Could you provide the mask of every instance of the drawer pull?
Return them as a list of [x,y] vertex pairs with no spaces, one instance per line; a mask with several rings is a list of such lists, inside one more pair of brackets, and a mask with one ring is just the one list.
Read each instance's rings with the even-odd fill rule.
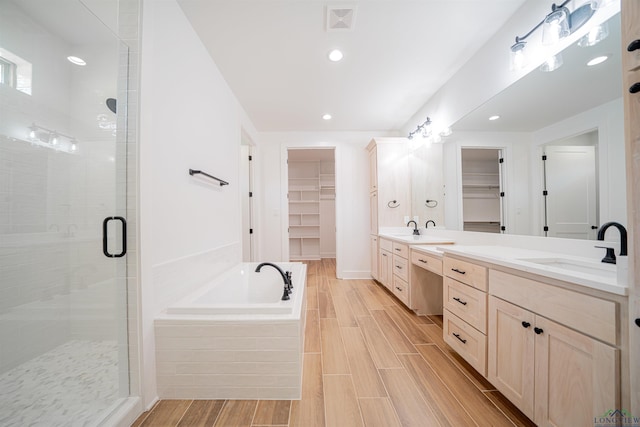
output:
[[428,263],[426,260],[420,259],[419,259],[419,262],[421,262],[425,264],[429,264]]
[[640,92],[640,82],[636,82],[629,88],[629,92],[632,94],[634,94]]
[[465,275],[463,274],[466,274],[466,271],[463,271],[456,268],[452,268],[451,270],[457,273]]
[[398,269],[402,269],[402,267],[397,265],[395,267]]
[[402,292],[404,290],[401,288],[396,286],[396,288],[397,290]]
[[640,327],[640,318],[636,318],[635,321],[636,326]]
[[627,48],[627,51],[630,52],[640,49],[640,39],[636,39],[629,44]]
[[522,325],[524,328],[528,328],[532,325],[528,322],[524,321],[522,321]]
[[543,333],[544,332],[543,329],[535,327],[534,328],[534,332],[539,335]]
[[453,337],[454,336],[460,341],[464,344],[466,344],[467,340],[461,338],[459,334],[453,333]]
[[400,252],[402,250],[399,248],[395,248],[396,251]]
[[461,304],[466,306],[467,304],[467,302],[466,301],[462,301],[460,298],[456,297],[454,297],[453,300],[454,300]]
[[387,257],[387,255],[386,254],[382,254],[382,256]]

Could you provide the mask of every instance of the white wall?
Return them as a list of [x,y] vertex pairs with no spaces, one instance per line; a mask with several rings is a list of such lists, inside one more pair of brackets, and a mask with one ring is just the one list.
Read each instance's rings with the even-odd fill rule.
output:
[[262,214],[257,232],[260,237],[260,246],[259,259],[280,261],[288,258],[288,245],[286,237],[287,221],[286,149],[290,148],[335,147],[336,173],[336,222],[337,234],[336,245],[338,278],[370,278],[369,243],[369,212],[368,153],[365,147],[373,137],[388,136],[381,132],[351,132],[329,133],[321,132],[295,133],[261,133],[256,157],[258,178],[256,184],[257,198]]
[[[174,0],[144,2],[141,73],[140,180],[141,287],[142,293],[142,350],[144,387],[142,396],[147,407],[156,397],[153,321],[155,315],[167,302],[207,279],[216,270],[241,260],[241,205],[239,195],[239,184],[241,128],[253,133],[253,127],[213,61]],[[229,186],[221,187],[212,181],[187,174],[190,168],[203,170],[229,182]]]

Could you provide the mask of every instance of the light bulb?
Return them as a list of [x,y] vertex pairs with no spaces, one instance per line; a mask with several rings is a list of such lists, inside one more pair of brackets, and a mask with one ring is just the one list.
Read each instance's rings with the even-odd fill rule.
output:
[[524,69],[526,65],[526,57],[524,51],[525,46],[525,42],[518,42],[512,46],[510,55],[511,57],[511,70],[516,71]]

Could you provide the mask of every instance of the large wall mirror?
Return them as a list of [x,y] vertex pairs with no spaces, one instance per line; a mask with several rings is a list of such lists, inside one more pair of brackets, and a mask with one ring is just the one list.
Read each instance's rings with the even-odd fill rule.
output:
[[[445,227],[452,229],[464,230],[469,209],[464,208],[463,152],[468,149],[502,150],[504,159],[502,183],[504,192],[502,225],[505,233],[570,238],[595,239],[597,227],[607,221],[617,221],[626,225],[626,179],[625,174],[620,27],[619,12],[606,22],[609,34],[607,38],[591,47],[576,42],[562,52],[563,65],[551,73],[536,69],[453,125],[453,134],[444,145]],[[588,61],[600,56],[607,56],[607,61],[588,67]],[[492,116],[501,116],[496,120],[488,120]]]

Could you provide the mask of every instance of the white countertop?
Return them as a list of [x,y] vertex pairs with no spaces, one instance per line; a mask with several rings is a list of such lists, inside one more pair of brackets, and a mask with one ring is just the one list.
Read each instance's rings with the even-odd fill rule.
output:
[[381,233],[378,237],[403,243],[413,245],[443,245],[456,243],[453,239],[423,235],[402,234],[400,233],[397,234],[389,233]]
[[615,268],[625,268],[620,265],[605,264],[591,259],[578,257],[557,253],[500,246],[477,246],[447,245],[436,248],[446,254],[458,255],[485,262],[519,270],[608,292],[619,295],[628,295],[628,287],[624,284],[619,284]]
[[441,259],[444,253],[444,252],[440,247],[433,245],[412,245],[410,246],[411,250],[413,250],[418,251],[428,255],[433,256],[439,259]]

